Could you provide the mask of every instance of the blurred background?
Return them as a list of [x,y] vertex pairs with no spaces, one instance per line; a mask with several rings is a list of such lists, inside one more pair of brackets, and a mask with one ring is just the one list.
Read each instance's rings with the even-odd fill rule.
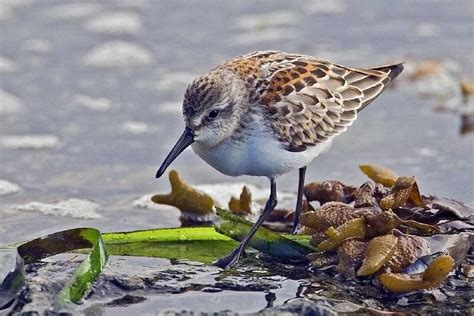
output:
[[[474,153],[473,130],[474,26],[474,1],[399,1],[395,4],[383,1],[193,1],[111,0],[107,1],[17,0],[0,0],[0,242],[12,242],[75,226],[91,226],[106,230],[125,230],[177,226],[179,213],[172,209],[158,210],[148,202],[149,194],[170,190],[166,178],[155,180],[155,171],[182,131],[181,103],[184,90],[193,78],[227,59],[256,50],[279,50],[311,55],[349,66],[364,67],[406,60],[406,68],[394,86],[363,111],[349,131],[335,139],[331,150],[317,158],[308,168],[307,181],[335,179],[358,186],[366,179],[358,169],[360,163],[378,164],[391,168],[399,174],[416,176],[423,194],[433,193],[470,203],[474,202],[473,181]],[[236,181],[261,185],[266,190],[268,180],[248,177],[233,179],[213,170],[189,149],[171,166],[180,172],[184,179],[194,184],[211,184]],[[281,177],[279,190],[296,192],[297,171]]]

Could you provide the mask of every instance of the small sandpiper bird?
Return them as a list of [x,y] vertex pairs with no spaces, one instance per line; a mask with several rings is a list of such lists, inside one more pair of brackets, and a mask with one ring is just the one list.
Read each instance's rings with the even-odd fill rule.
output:
[[262,213],[248,234],[234,251],[217,261],[215,265],[225,267],[235,264],[247,245],[266,217],[277,206],[276,185],[277,176],[299,168],[299,181],[293,231],[297,228],[299,215],[302,209],[302,198],[306,166],[318,155],[329,148],[333,138],[343,132],[356,120],[358,113],[379,95],[403,70],[402,63],[370,68],[350,68],[309,56],[273,51],[260,51],[241,56],[223,63],[192,82],[186,90],[182,108],[185,121],[185,130],[157,172],[156,177],[160,177],[175,158],[186,148],[191,145],[194,151],[210,165],[222,173],[232,176],[246,175],[267,177],[270,181],[270,195]]

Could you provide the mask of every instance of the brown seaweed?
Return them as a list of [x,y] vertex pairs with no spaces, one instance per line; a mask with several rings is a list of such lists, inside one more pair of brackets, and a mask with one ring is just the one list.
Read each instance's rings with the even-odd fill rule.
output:
[[308,201],[318,201],[322,205],[328,202],[348,202],[351,194],[356,188],[352,186],[348,186],[343,183],[339,181],[331,180],[333,181],[315,182],[305,185],[304,190],[304,195]]
[[439,288],[454,267],[454,261],[452,257],[448,255],[444,255],[435,259],[423,273],[413,275],[397,273],[384,273],[379,276],[379,280],[385,288],[393,292],[400,293],[405,293],[423,289]]
[[169,172],[169,179],[171,186],[171,192],[168,194],[159,194],[155,195],[150,199],[154,202],[160,204],[165,204],[177,207],[181,212],[190,213],[198,215],[205,215],[213,212],[214,200],[207,194],[194,188],[181,179],[177,171],[173,170]]

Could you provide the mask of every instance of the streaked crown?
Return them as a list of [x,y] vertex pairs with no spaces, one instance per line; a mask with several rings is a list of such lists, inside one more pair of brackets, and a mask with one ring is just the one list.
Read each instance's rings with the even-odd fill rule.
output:
[[231,135],[237,127],[242,114],[248,106],[248,92],[241,78],[231,70],[218,68],[213,70],[207,74],[196,79],[187,87],[185,94],[182,108],[186,126],[192,129],[195,135],[196,142],[207,142],[209,146],[213,146]]

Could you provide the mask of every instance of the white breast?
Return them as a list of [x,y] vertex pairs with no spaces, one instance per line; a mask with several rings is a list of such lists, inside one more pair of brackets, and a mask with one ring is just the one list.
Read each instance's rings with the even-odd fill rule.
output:
[[277,139],[257,120],[253,126],[247,126],[247,134],[241,139],[231,137],[210,149],[203,146],[197,142],[193,143],[192,147],[196,154],[206,161],[210,165],[219,171],[227,175],[234,176],[244,175],[274,177],[284,174],[292,170],[306,166],[317,156],[330,147],[331,142],[312,147],[308,147],[305,151],[299,152],[290,152],[283,148]]

